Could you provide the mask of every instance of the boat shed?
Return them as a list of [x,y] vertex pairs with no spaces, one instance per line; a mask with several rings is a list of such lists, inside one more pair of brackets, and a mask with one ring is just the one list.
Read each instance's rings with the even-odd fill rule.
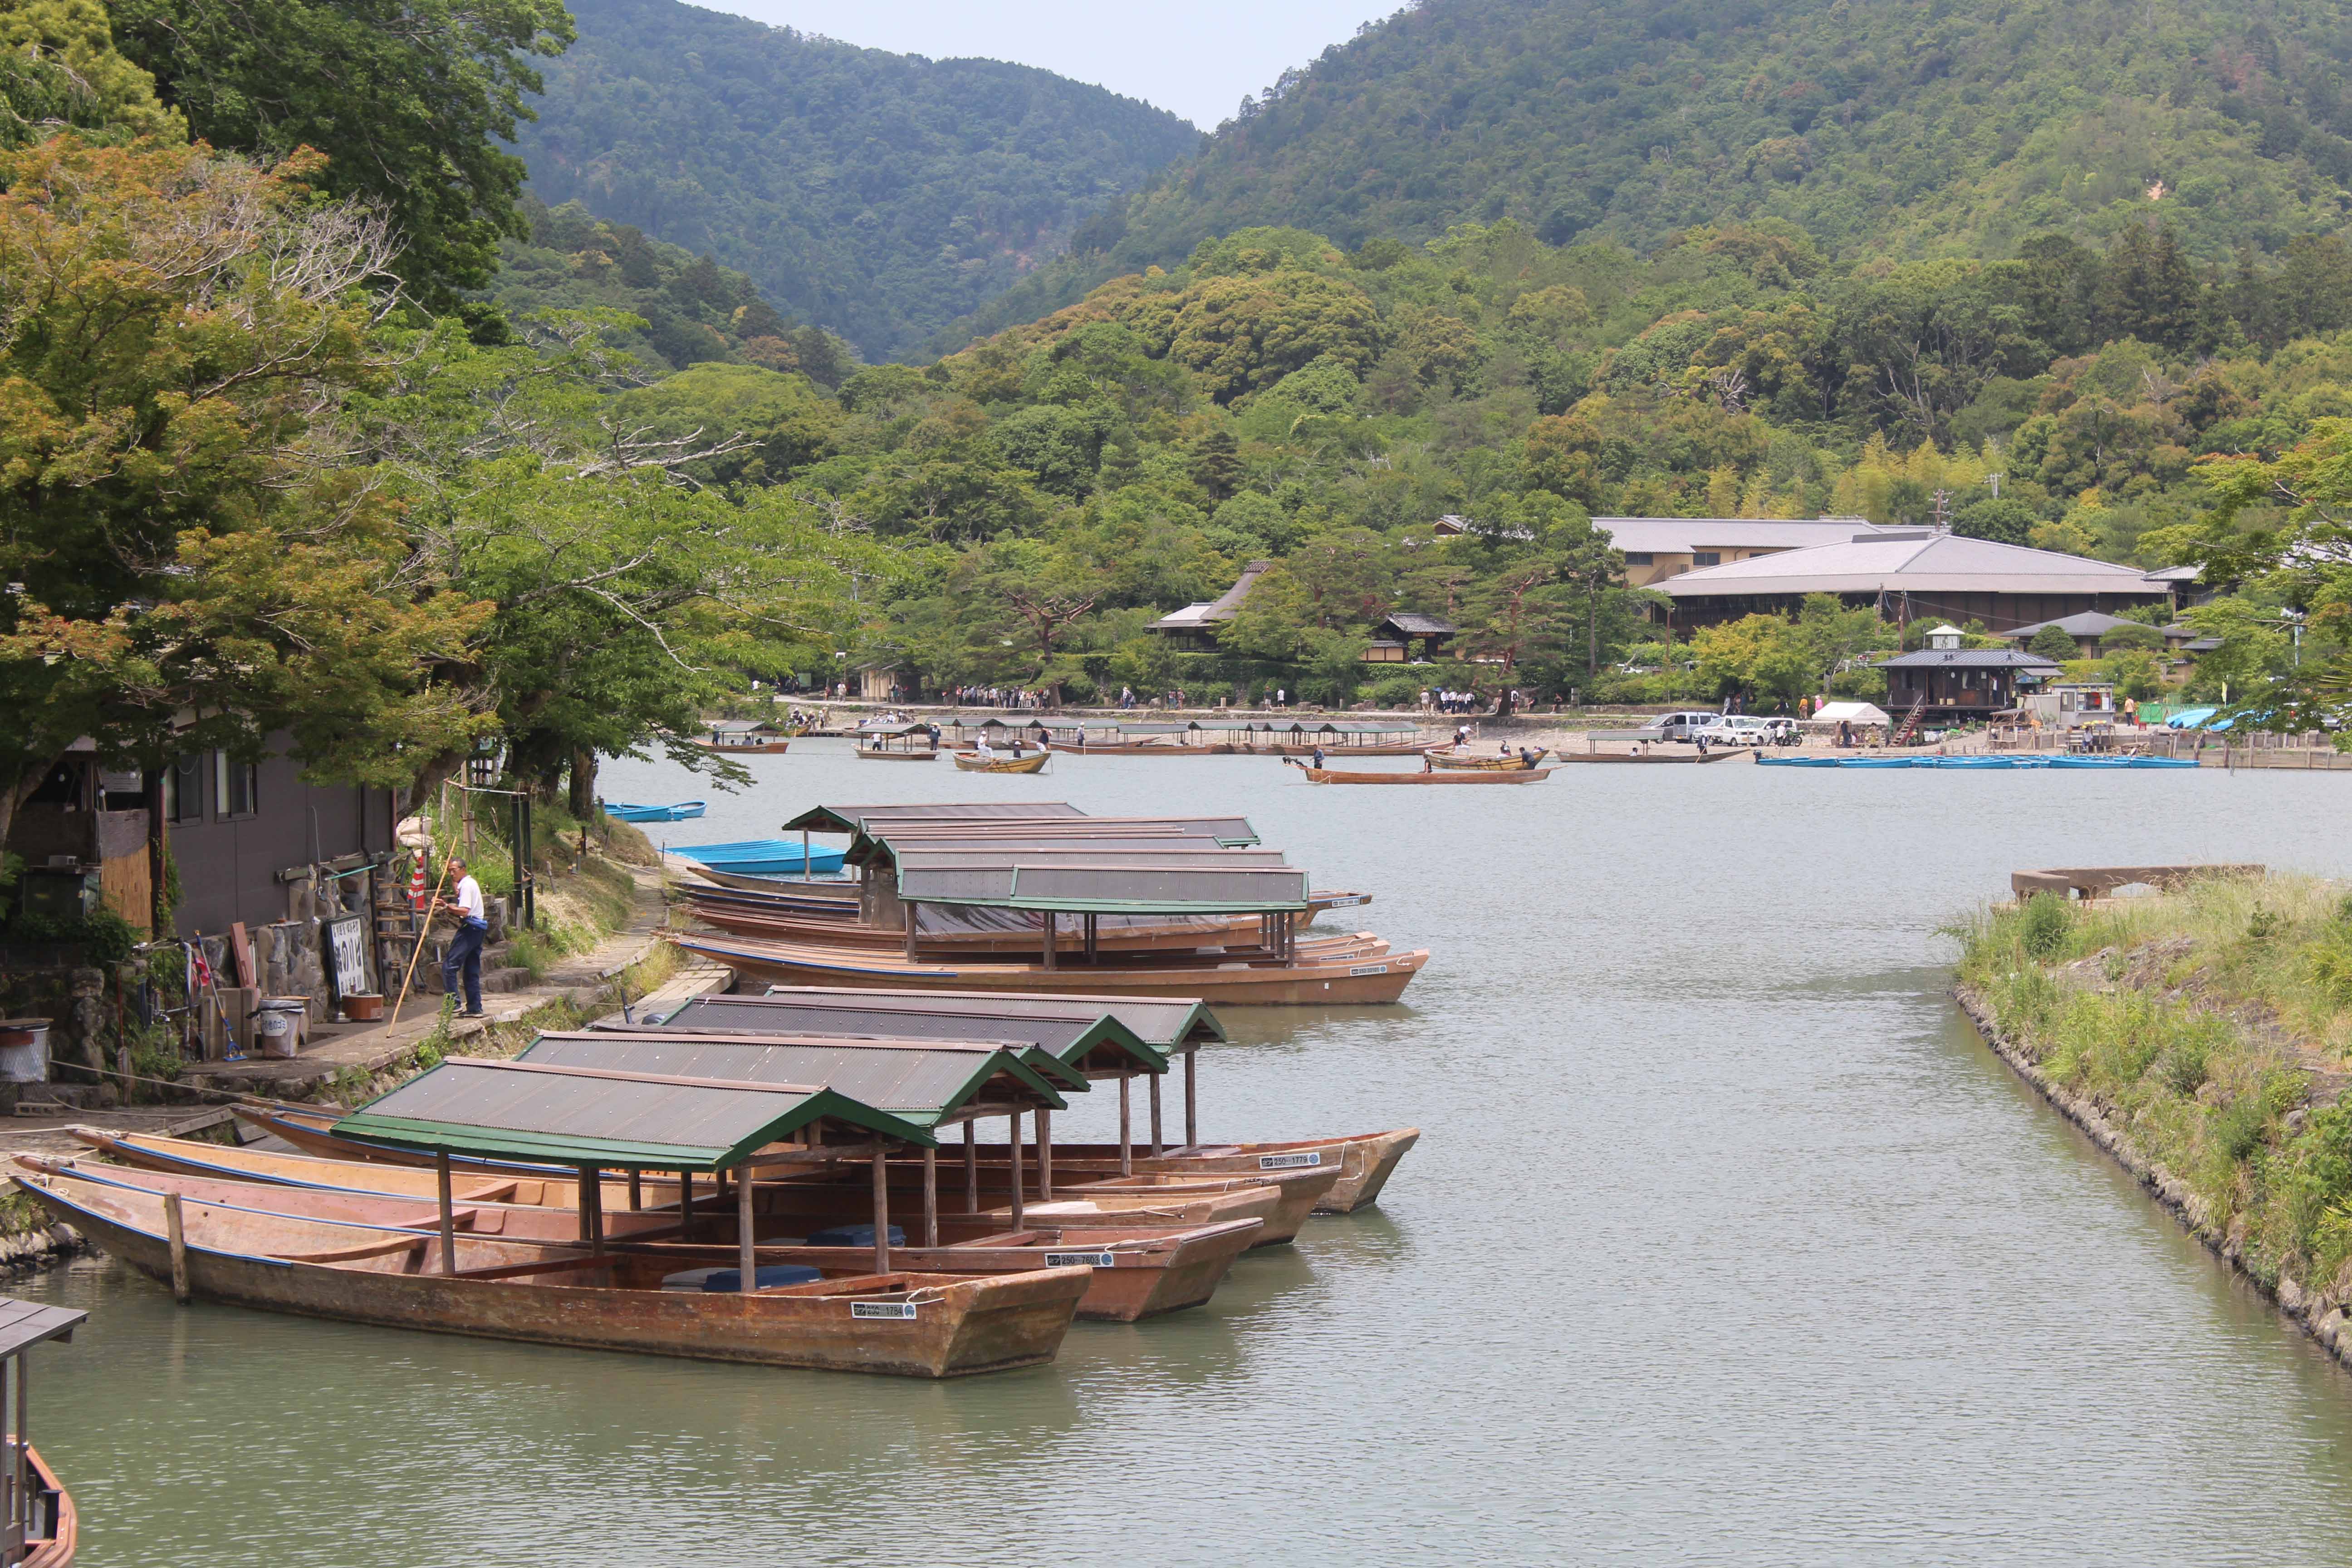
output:
[[1888,682],[1887,706],[1894,711],[1907,713],[1916,707],[1926,721],[1981,718],[2015,707],[2024,690],[2061,673],[2059,667],[2042,657],[2017,649],[1973,649],[1933,647],[1875,663]]

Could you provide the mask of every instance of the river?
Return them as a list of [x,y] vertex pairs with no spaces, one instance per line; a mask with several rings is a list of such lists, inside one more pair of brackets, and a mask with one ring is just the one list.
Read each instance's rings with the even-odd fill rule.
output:
[[[1270,760],[1059,759],[1035,780],[854,760],[842,742],[797,742],[741,795],[719,795],[670,763],[611,763],[602,783],[614,799],[712,798],[707,819],[652,829],[677,843],[763,837],[812,803],[1067,799],[1097,815],[1240,810],[1322,886],[1374,892],[1351,922],[1435,954],[1399,1008],[1236,1010],[1201,1068],[1203,1134],[1265,1139],[1417,1123],[1424,1131],[1374,1212],[1312,1220],[1295,1248],[1245,1258],[1209,1308],[1134,1326],[1076,1324],[1055,1365],[942,1385],[565,1352],[172,1304],[166,1290],[93,1258],[18,1287],[92,1312],[75,1342],[37,1352],[33,1432],[81,1503],[86,1564],[535,1565],[998,1563],[2343,1563],[2352,1540],[2352,1379],[2217,1262],[1983,1048],[1947,996],[1949,923],[2026,866],[2229,859],[2352,875],[2341,777],[2279,773],[1961,773],[1576,766],[1527,789],[1317,789]],[[1102,1135],[1110,1103],[1056,1118],[1065,1136]]]

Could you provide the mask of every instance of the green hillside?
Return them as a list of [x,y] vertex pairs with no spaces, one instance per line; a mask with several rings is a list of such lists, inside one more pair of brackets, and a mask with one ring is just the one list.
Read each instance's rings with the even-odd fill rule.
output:
[[584,0],[573,5],[579,41],[544,68],[547,89],[520,142],[535,192],[551,206],[577,199],[599,216],[710,257],[750,276],[779,308],[844,334],[870,358],[898,354],[1003,289],[1063,247],[1075,224],[1197,145],[1200,134],[1173,114],[1034,68],[982,60],[935,60],[870,50],[663,0]]
[[2336,231],[2352,213],[2352,108],[2341,75],[2352,54],[2352,7],[2333,0],[2275,8],[2242,0],[2010,0],[1968,6],[1939,0],[1427,0],[1292,73],[1220,130],[1201,155],[1081,232],[1079,249],[1103,252],[1110,263],[1080,284],[1147,262],[1173,263],[1201,240],[1253,224],[1294,224],[1354,247],[1373,235],[1427,240],[1456,223],[1516,218],[1552,243],[1607,237],[1644,250],[1692,225],[1777,218],[1799,225],[1835,258],[2009,255],[2021,237],[2055,229],[2096,243],[2152,213],[2171,224],[2195,259],[2222,259],[2247,244],[2273,252],[2296,234]]

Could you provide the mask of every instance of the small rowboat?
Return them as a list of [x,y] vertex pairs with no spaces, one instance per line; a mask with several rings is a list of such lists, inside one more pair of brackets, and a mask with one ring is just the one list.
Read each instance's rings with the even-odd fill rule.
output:
[[982,757],[975,752],[958,752],[953,753],[954,763],[961,771],[978,773],[1032,774],[1043,773],[1050,758],[1049,752],[1040,751],[1033,754],[1017,758],[999,757]]
[[[1025,1268],[1005,1272],[856,1274],[744,1292],[666,1287],[666,1280],[705,1257],[722,1268],[735,1260],[712,1249],[621,1247],[599,1252],[457,1234],[448,1244],[458,1267],[446,1273],[433,1235],[321,1220],[179,1198],[185,1247],[175,1249],[167,1235],[166,1195],[60,1175],[22,1174],[15,1181],[42,1208],[147,1276],[167,1282],[182,1272],[193,1295],[253,1308],[384,1326],[568,1346],[785,1366],[940,1378],[1051,1362],[1093,1277],[1088,1267]],[[787,1261],[763,1247],[760,1265]]]
[[1406,772],[1346,772],[1326,768],[1317,768],[1286,759],[1289,765],[1298,766],[1314,784],[1514,784],[1538,782],[1549,776],[1552,768],[1447,772],[1441,771]]
[[854,754],[861,760],[880,761],[925,762],[935,761],[940,753],[934,749],[890,750],[874,746],[862,745],[856,748]]
[[803,845],[798,841],[772,839],[692,846],[668,846],[665,852],[699,866],[746,875],[802,875],[839,870],[845,859],[845,850],[810,850],[803,860]]
[[1508,772],[1531,770],[1548,752],[1549,748],[1529,748],[1524,756],[1517,752],[1507,754],[1475,754],[1433,750],[1424,754],[1433,767],[1445,770]]
[[700,799],[665,805],[638,805],[609,802],[603,803],[602,808],[606,815],[617,820],[633,823],[681,821],[703,817],[708,804]]

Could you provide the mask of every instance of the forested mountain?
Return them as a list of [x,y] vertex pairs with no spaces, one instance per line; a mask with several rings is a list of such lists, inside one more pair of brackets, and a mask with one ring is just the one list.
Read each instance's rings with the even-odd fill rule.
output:
[[1202,240],[1252,223],[1306,226],[1351,247],[1376,235],[1426,241],[1458,222],[1522,221],[1551,243],[1605,237],[1643,250],[1690,226],[1777,217],[1798,225],[1833,258],[2008,256],[2024,236],[2055,230],[2096,243],[2150,216],[2169,224],[2200,262],[2341,227],[2352,209],[2352,105],[2341,76],[2352,54],[2352,9],[2338,0],[2277,5],[2236,0],[2008,0],[1978,5],[1915,0],[1425,0],[1286,77],[1218,131],[1202,153],[1080,232],[1076,247],[1104,258],[991,315],[989,328],[1066,300],[1092,281],[1148,263],[1172,264]]
[[781,309],[843,333],[870,358],[902,353],[1058,252],[1076,223],[1199,143],[1198,132],[1168,112],[1031,68],[972,59],[938,61],[862,48],[663,0],[579,0],[576,43],[544,68],[547,89],[520,142],[536,193],[552,206],[575,198],[599,215],[748,273]]

